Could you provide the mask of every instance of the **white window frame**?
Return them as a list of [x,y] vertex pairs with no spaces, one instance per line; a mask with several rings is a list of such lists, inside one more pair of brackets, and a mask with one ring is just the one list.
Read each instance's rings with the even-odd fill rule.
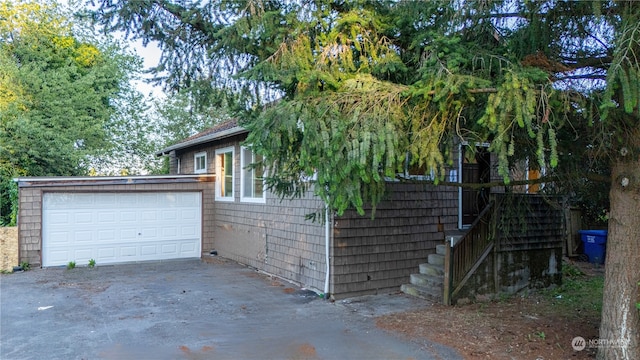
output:
[[404,165],[403,168],[403,173],[398,173],[396,174],[398,178],[410,179],[420,181],[433,181],[435,178],[435,173],[434,169],[430,169],[429,174],[420,173],[416,174],[412,174],[410,170],[410,163],[412,156],[410,152],[406,152]]
[[[245,169],[247,166],[255,161],[255,153],[251,149],[247,147],[241,146],[241,168],[240,172],[241,178],[240,201],[243,202],[262,203],[266,203],[266,190],[264,187],[264,179],[263,182],[263,189],[261,197],[245,197],[245,181],[246,173]],[[246,160],[245,154],[246,150],[251,153],[251,158]]]
[[[215,190],[215,200],[220,201],[224,201],[231,202],[235,201],[235,177],[236,179],[235,171],[235,147],[231,146],[233,147],[228,147],[215,150],[215,167],[216,171]],[[222,172],[220,158],[220,156],[230,152],[232,160],[231,167],[231,192],[232,196],[223,196],[222,191],[222,182],[225,180],[223,176],[221,176]]]
[[[206,151],[202,152],[199,152],[194,154],[194,174],[198,174],[207,173],[207,155]],[[204,158],[204,168],[198,169],[198,159],[200,158]]]

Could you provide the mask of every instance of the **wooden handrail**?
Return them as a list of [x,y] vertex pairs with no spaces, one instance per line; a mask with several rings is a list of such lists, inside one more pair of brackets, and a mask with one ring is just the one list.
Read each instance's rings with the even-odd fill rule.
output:
[[443,301],[444,304],[449,305],[453,302],[453,298],[470,277],[471,273],[478,267],[478,263],[485,259],[490,251],[489,249],[493,246],[493,236],[490,232],[491,210],[494,204],[492,201],[484,208],[466,233],[457,243],[453,244],[451,239],[447,245],[445,255]]

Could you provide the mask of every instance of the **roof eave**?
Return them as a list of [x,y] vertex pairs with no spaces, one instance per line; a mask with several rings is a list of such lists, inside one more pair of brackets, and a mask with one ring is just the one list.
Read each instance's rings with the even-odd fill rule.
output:
[[200,137],[187,141],[172,145],[162,150],[155,153],[156,156],[163,156],[168,154],[172,151],[186,148],[221,139],[245,133],[248,133],[248,130],[240,126],[235,126],[235,127],[225,130]]

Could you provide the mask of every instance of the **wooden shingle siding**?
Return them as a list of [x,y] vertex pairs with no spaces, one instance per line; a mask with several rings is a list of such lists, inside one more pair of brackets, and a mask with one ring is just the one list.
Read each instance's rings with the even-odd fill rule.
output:
[[438,187],[415,184],[392,183],[388,185],[390,189],[389,198],[378,205],[373,220],[369,211],[365,216],[360,216],[354,211],[349,211],[334,220],[333,265],[333,276],[332,293],[336,298],[397,291],[400,285],[406,282],[407,277],[422,263],[426,261],[428,254],[435,253],[435,245],[443,243],[444,231],[454,230],[457,225],[457,189],[449,187]]
[[216,231],[214,237],[215,248],[220,255],[310,288],[323,289],[325,272],[324,225],[306,220],[305,215],[313,209],[322,208],[322,201],[310,196],[302,199],[282,200],[273,196],[268,196],[265,204],[259,204],[232,202],[218,202],[216,206],[215,223]]
[[559,202],[557,198],[546,198],[541,195],[511,194],[495,194],[497,204],[496,208],[497,234],[499,240],[496,244],[496,251],[524,251],[532,249],[539,249],[562,248],[564,236],[564,213],[562,208],[552,203]]
[[291,281],[300,285],[320,290],[324,288],[325,269],[324,225],[306,220],[305,215],[323,207],[323,202],[313,196],[311,192],[303,199],[283,200],[267,192],[266,203],[240,202],[241,181],[240,146],[247,134],[229,138],[212,145],[204,145],[181,152],[177,155],[181,160],[181,174],[190,174],[194,172],[193,161],[194,155],[205,150],[207,154],[207,173],[215,175],[215,149],[234,147],[234,170],[236,175],[234,185],[234,201],[215,201],[213,196],[205,201],[215,202],[215,211],[207,217],[214,225],[212,248],[216,250],[219,255]]
[[561,283],[562,261],[562,250],[565,233],[564,227],[565,221],[560,199],[539,195],[506,193],[492,195],[496,201],[493,218],[496,228],[496,240],[492,255],[488,256],[458,294],[453,302],[464,299],[471,300],[491,297],[501,293],[513,294],[526,288],[542,288]]
[[[330,221],[330,293],[335,299],[363,294],[396,291],[419,264],[425,262],[428,254],[435,252],[435,246],[444,240],[444,231],[456,229],[458,219],[458,188],[437,187],[406,183],[391,183],[389,197],[378,205],[374,221],[370,215],[360,216],[352,210]],[[267,192],[266,203],[248,203],[240,201],[240,176],[236,176],[234,186],[234,201],[217,201],[212,219],[214,224],[213,246],[219,255],[286,279],[302,286],[320,291],[324,289],[326,267],[325,252],[325,225],[305,219],[306,214],[323,210],[325,204],[310,191],[303,198],[283,200]],[[206,146],[193,147],[176,153],[181,159],[181,174],[193,173],[193,157],[196,152],[207,151],[208,173],[215,173],[215,149],[235,147],[235,173],[240,174],[240,146],[247,134],[240,134]]]

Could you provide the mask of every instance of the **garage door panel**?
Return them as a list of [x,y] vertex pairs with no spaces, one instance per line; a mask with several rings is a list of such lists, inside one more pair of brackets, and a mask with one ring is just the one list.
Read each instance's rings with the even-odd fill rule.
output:
[[188,207],[195,203],[199,203],[200,201],[200,194],[198,193],[177,193],[176,200],[177,205],[180,206],[186,206]]
[[178,197],[178,193],[169,193],[171,194],[166,194],[160,195],[158,201],[162,202],[166,207],[167,208],[174,208],[178,206],[177,201]]
[[106,206],[112,206],[117,204],[118,200],[117,194],[115,193],[94,193],[93,196],[93,201]]
[[70,232],[66,231],[52,231],[50,234],[50,241],[49,243],[53,246],[67,246],[73,243],[71,239]]
[[139,201],[137,197],[138,196],[129,196],[127,197],[119,197],[118,200],[118,204],[123,208],[129,208],[137,206],[137,205]]
[[114,240],[116,237],[116,233],[115,229],[101,229],[97,231],[98,236],[97,237],[97,241],[100,242],[108,242]]
[[49,253],[51,260],[51,261],[60,262],[62,263],[60,264],[67,264],[68,262],[67,258],[71,258],[68,250],[54,250]]
[[67,209],[69,204],[73,204],[76,208],[89,209],[95,207],[95,195],[87,193],[79,193],[73,194],[62,194],[60,201],[56,202],[56,208]]
[[167,255],[177,255],[178,253],[178,244],[174,243],[169,243],[171,244],[165,244],[161,245],[161,253]]
[[155,228],[151,228],[147,227],[142,229],[141,234],[139,236],[142,240],[155,239],[159,237],[159,233],[157,229]]
[[93,213],[84,211],[80,211],[74,214],[74,222],[76,225],[81,224],[90,224],[94,221],[93,218]]
[[99,247],[97,250],[96,262],[100,261],[102,263],[106,261],[112,261],[116,259],[116,249],[113,247]]
[[119,222],[122,224],[123,223],[135,223],[138,221],[136,212],[132,211],[120,211],[118,215]]
[[139,207],[149,207],[156,208],[162,206],[169,205],[164,203],[160,203],[158,194],[154,193],[141,193],[137,195],[138,197],[138,201],[136,205]]
[[43,200],[43,266],[52,266],[65,265],[71,260],[83,265],[90,259],[95,259],[97,264],[104,264],[137,261],[200,257],[201,245],[201,193],[190,193],[174,192],[176,193],[46,193]]
[[166,227],[161,229],[162,232],[161,237],[165,239],[176,239],[178,236],[178,232],[176,228],[177,227]]
[[135,241],[137,237],[137,230],[134,228],[123,228],[125,229],[120,229],[120,234],[119,238],[124,241]]
[[103,212],[98,212],[98,222],[103,225],[115,225],[116,223],[117,216],[115,212],[116,211],[101,211]]
[[137,247],[135,246],[123,246],[119,247],[120,251],[119,250],[120,256],[121,257],[135,257],[137,254]]
[[187,254],[188,253],[194,253],[198,251],[198,250],[195,245],[195,242],[182,242],[180,245],[180,252],[183,253]]
[[141,213],[141,221],[145,222],[149,222],[156,223],[158,220],[158,210],[143,210]]
[[74,234],[74,242],[77,243],[92,243],[94,240],[93,236],[93,232],[87,230],[85,231],[75,231]]
[[141,256],[145,256],[154,255],[158,254],[158,246],[157,244],[154,244],[150,245],[144,245],[140,246],[140,252]]
[[76,262],[77,265],[85,264],[88,263],[88,260],[94,258],[94,256],[93,252],[91,248],[85,248],[83,249],[76,249],[74,252],[74,258]]
[[195,220],[200,217],[200,213],[197,212],[193,210],[187,209],[183,209],[180,213],[180,219],[184,221],[193,220]]
[[57,227],[61,226],[65,226],[70,224],[70,218],[69,214],[62,212],[55,211],[50,214],[50,220],[52,225]]
[[195,237],[197,234],[195,229],[191,227],[185,226],[181,226],[180,229],[180,237]]
[[178,217],[178,212],[175,210],[164,210],[161,212],[161,216],[162,220],[164,220],[175,221]]

